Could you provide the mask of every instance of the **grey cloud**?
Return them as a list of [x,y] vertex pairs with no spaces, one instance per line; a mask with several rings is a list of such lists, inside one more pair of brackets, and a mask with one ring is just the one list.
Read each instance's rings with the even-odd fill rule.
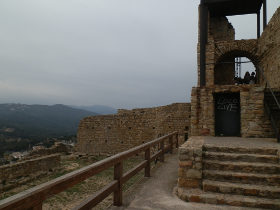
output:
[[198,0],[194,1],[178,0],[10,0],[0,2],[0,23],[1,27],[0,38],[1,47],[0,52],[0,103],[10,102],[54,104],[59,103],[78,105],[104,104],[118,108],[129,108],[162,105],[174,102],[190,101],[190,88],[196,85],[196,59]]

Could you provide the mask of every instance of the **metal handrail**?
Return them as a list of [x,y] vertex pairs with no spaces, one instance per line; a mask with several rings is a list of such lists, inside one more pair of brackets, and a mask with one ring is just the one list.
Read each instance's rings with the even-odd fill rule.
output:
[[[268,81],[265,76],[264,72],[260,67],[259,69],[262,74],[263,78],[263,79],[265,82],[265,90],[268,89],[273,97],[273,98],[276,103],[278,109],[280,110],[280,104],[271,87]],[[274,118],[270,110],[269,109],[268,105],[265,102],[265,108],[267,112],[271,119],[272,124],[276,133],[276,137],[278,140],[279,143],[280,141],[280,132],[279,127],[278,129]]]
[[267,90],[267,86],[272,95],[279,109],[280,109],[280,104],[271,87],[269,83],[264,74],[264,72],[260,67],[259,69],[261,72],[265,82],[266,82],[265,90],[266,88]]

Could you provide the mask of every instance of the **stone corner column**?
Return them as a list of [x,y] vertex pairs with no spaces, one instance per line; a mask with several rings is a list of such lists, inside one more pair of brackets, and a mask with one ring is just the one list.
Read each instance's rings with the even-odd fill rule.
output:
[[179,148],[179,159],[178,180],[178,188],[202,188],[202,147],[203,143],[202,143],[195,137],[191,137],[190,139]]

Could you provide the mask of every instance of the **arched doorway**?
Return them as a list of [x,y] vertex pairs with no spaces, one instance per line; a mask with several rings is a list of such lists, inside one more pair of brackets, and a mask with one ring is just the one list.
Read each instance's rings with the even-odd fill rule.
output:
[[[245,51],[238,50],[234,50],[226,53],[220,56],[215,64],[214,71],[214,85],[224,85],[245,84],[258,84],[260,80],[260,75],[258,70],[257,57]],[[248,77],[248,72],[249,74],[249,80]],[[246,73],[246,78],[245,76]]]

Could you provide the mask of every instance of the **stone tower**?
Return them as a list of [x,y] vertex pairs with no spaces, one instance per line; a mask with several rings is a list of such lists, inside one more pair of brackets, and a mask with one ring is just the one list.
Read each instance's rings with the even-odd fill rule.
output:
[[[268,25],[266,23],[266,0],[202,0],[199,9],[199,40],[197,49],[198,71],[198,78],[197,87],[192,88],[191,111],[191,135],[230,136],[253,137],[274,137],[273,127],[265,111],[264,96],[268,82],[272,88],[280,88],[280,83],[275,81],[275,78],[280,78],[279,69],[280,64],[279,53],[273,53],[270,58],[267,52],[278,50],[277,44],[279,45],[279,27],[279,8]],[[241,40],[235,40],[235,31],[233,27],[229,22],[226,16],[239,15],[244,15],[246,14],[256,14],[257,35],[257,39]],[[244,82],[236,82],[239,79],[236,71],[236,59],[240,57],[246,57],[255,65],[255,78],[253,84],[247,84]],[[263,13],[263,32],[261,35],[260,21],[260,13]],[[274,70],[272,77],[271,75],[270,68]],[[272,42],[277,45],[271,45]]]

